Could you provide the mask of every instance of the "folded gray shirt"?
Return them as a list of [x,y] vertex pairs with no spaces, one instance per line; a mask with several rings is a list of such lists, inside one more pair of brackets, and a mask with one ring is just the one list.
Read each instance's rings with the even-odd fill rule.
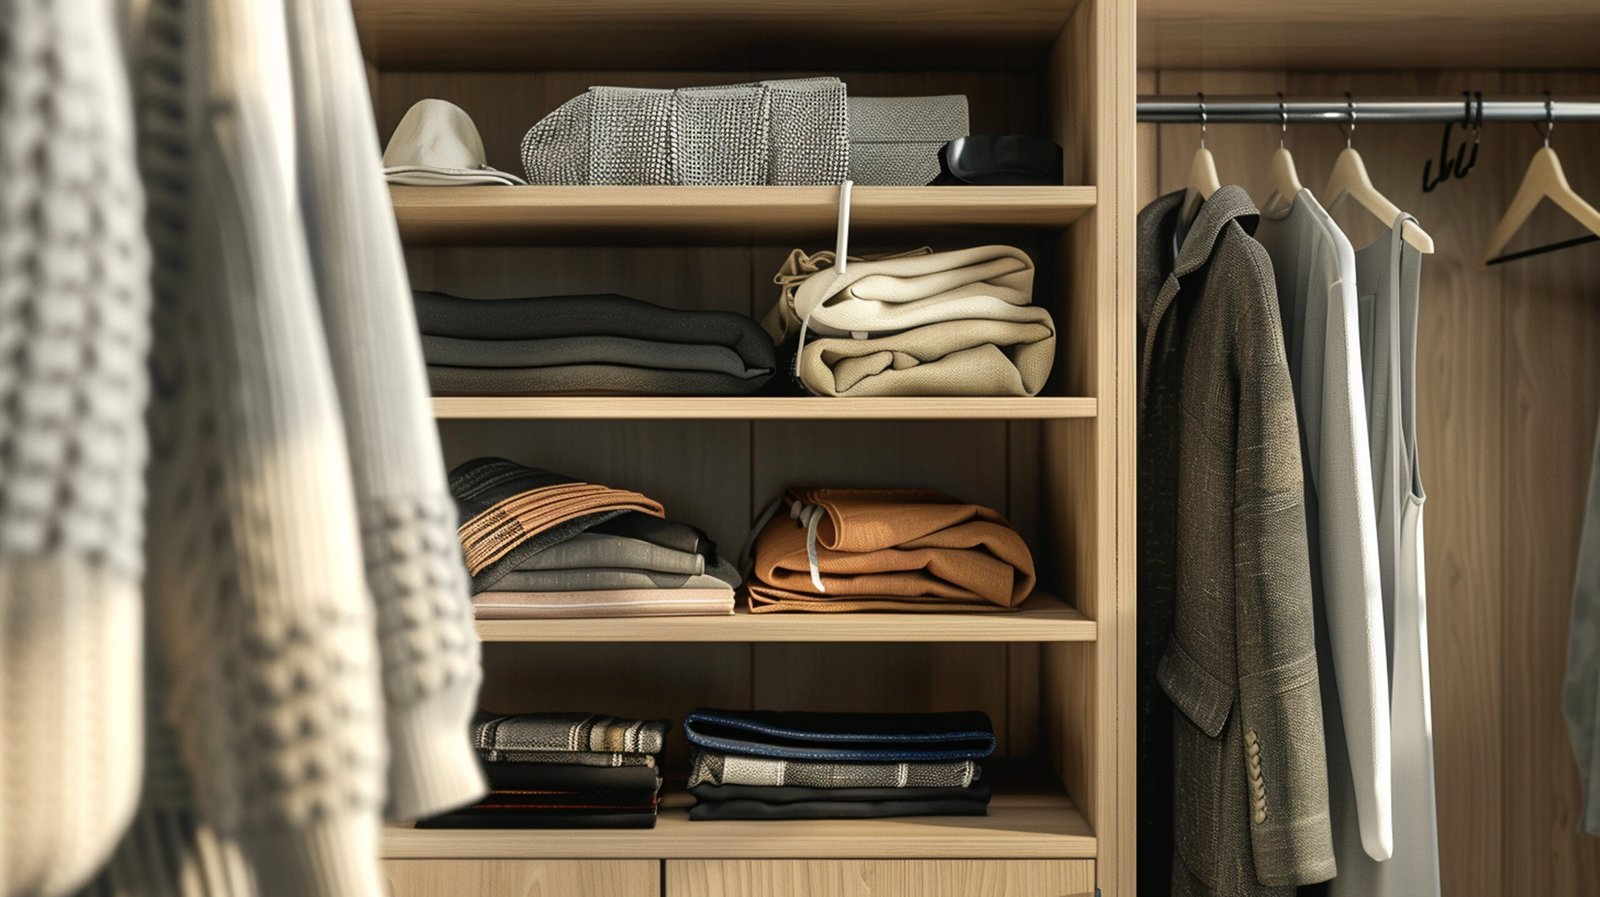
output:
[[516,571],[578,571],[596,569],[621,569],[687,576],[694,576],[708,573],[704,555],[698,552],[677,550],[647,541],[618,535],[585,532],[552,546],[528,558],[518,565]]
[[495,591],[524,592],[556,592],[637,589],[703,589],[726,588],[730,591],[742,581],[731,564],[719,560],[713,568],[702,574],[667,573],[646,569],[600,567],[586,568],[533,570],[516,570],[507,574],[495,584]]

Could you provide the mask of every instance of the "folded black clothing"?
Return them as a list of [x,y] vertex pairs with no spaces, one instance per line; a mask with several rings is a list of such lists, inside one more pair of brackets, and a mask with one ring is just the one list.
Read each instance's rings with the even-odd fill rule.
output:
[[[772,342],[752,318],[732,312],[672,309],[614,294],[486,300],[467,299],[429,291],[414,291],[414,302],[431,381],[437,389],[519,391],[628,391],[664,394],[693,393],[725,394],[748,393],[759,389],[777,369]],[[473,371],[501,376],[469,376]]]
[[479,810],[469,808],[418,821],[415,827],[427,829],[648,829],[656,827],[657,813],[653,810],[618,811],[606,810],[578,812],[571,811],[553,812],[515,808],[507,810]]
[[976,782],[966,787],[857,787],[829,788],[781,786],[723,785],[700,784],[690,787],[689,792],[700,801],[719,802],[738,800],[754,800],[769,804],[830,801],[839,802],[911,801],[956,799],[989,801],[991,797],[991,786],[985,782]]
[[473,807],[486,809],[493,808],[517,808],[551,810],[590,810],[600,808],[626,810],[654,809],[658,801],[658,789],[652,787],[624,790],[584,790],[578,791],[562,790],[494,789]]
[[661,783],[657,768],[649,766],[591,766],[579,764],[549,764],[522,762],[483,762],[482,766],[490,788],[497,790],[614,791],[658,790]]
[[931,800],[821,801],[803,801],[783,803],[771,803],[755,800],[735,800],[697,803],[688,810],[690,820],[751,820],[872,818],[926,816],[987,816],[988,800],[945,798]]
[[717,556],[717,546],[704,532],[688,524],[640,513],[629,513],[600,522],[591,528],[589,532],[639,540],[678,552],[696,553],[714,562]]
[[688,739],[694,746],[734,754],[772,759],[853,762],[923,762],[982,759],[992,754],[996,741],[988,715],[978,711],[906,714],[888,713],[823,713],[698,709],[685,718],[684,729]]

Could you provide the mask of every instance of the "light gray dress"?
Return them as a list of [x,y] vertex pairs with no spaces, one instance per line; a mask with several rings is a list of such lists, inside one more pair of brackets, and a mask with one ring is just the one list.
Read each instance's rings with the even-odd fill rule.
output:
[[1590,478],[1587,509],[1579,551],[1569,636],[1567,672],[1563,693],[1563,705],[1583,790],[1580,829],[1592,835],[1600,835],[1600,432],[1597,432],[1593,469]]

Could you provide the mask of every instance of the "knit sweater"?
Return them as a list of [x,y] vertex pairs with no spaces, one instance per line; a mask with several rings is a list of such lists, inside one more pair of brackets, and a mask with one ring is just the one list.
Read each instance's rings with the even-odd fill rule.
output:
[[[97,884],[95,893],[323,897],[383,893],[376,860],[384,801],[397,813],[423,813],[474,799],[482,790],[466,735],[478,677],[477,650],[438,452],[424,403],[417,338],[377,320],[409,321],[407,288],[384,195],[361,186],[378,166],[369,118],[339,123],[364,101],[348,7],[322,10],[296,0],[155,0],[149,14],[139,90],[156,285],[149,601],[160,692],[152,733],[151,780],[137,825]],[[333,132],[346,125],[354,132],[350,151],[331,150]]]
[[58,894],[79,884],[106,858],[133,813],[139,786],[142,699],[140,575],[146,444],[143,416],[147,398],[148,262],[127,86],[109,0],[11,0],[0,4],[0,895]]

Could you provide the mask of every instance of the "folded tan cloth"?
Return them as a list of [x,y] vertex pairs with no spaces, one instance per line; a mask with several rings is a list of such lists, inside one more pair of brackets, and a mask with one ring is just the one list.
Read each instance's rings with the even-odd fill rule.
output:
[[458,529],[468,569],[474,576],[529,537],[564,522],[597,512],[610,510],[637,511],[661,518],[665,512],[659,503],[639,493],[599,485],[573,482],[549,486],[519,493],[501,501],[466,521]]
[[629,589],[564,592],[480,592],[472,598],[477,619],[519,619],[705,615],[728,615],[734,612],[734,591],[731,587],[708,589]]
[[936,253],[924,248],[903,254],[850,260],[843,273],[837,269],[833,252],[810,254],[794,250],[774,279],[782,287],[779,300],[762,324],[775,343],[781,344],[797,334],[808,315],[807,335],[834,336],[888,334],[943,321],[972,320],[1035,322],[1030,307],[1035,269],[1028,255],[1016,247],[993,245]]
[[1054,363],[1056,339],[1052,318],[1045,309],[1029,306],[1016,309],[1027,321],[965,320],[934,323],[889,336],[861,339],[834,337],[806,341],[797,366],[802,383],[812,392],[828,396],[1034,396],[1043,388]]
[[1036,581],[1032,557],[1024,541],[998,511],[961,502],[931,489],[792,489],[783,497],[792,514],[775,516],[757,535],[748,592],[752,612],[876,610],[934,611],[1015,609],[1031,593]]

